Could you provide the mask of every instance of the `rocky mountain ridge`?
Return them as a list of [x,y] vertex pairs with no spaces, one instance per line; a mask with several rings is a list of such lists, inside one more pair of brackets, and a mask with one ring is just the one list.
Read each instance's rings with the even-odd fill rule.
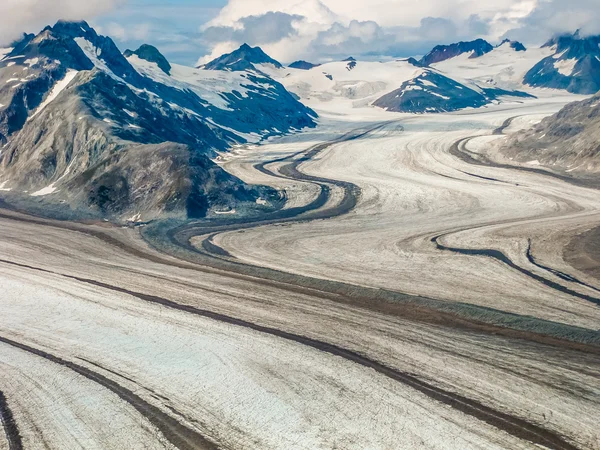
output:
[[110,38],[98,35],[86,22],[59,22],[32,38],[27,37],[0,61],[0,137],[3,147],[0,157],[0,183],[3,197],[45,204],[47,210],[63,211],[66,215],[107,217],[116,220],[148,220],[161,216],[200,217],[220,211],[249,210],[272,207],[279,199],[272,189],[246,185],[217,166],[211,158],[235,145],[315,125],[316,114],[301,104],[276,81],[254,71],[225,74],[173,66],[168,71],[159,52],[147,46],[124,57]]

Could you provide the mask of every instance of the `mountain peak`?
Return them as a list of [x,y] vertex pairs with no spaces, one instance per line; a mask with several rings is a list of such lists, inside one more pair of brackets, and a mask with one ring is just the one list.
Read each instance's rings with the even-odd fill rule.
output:
[[491,44],[483,39],[480,38],[472,41],[455,43],[448,45],[438,45],[420,60],[419,63],[425,66],[441,62],[445,60],[450,59],[465,53],[471,53],[470,58],[477,58],[493,50],[494,48]]
[[67,36],[73,38],[78,37],[82,37],[90,33],[96,34],[94,30],[89,25],[86,21],[74,21],[58,20],[55,25],[51,27],[49,26],[44,29],[44,31],[51,31],[54,33]]
[[287,67],[291,68],[303,70],[309,70],[315,67],[319,67],[319,64],[314,64],[303,60],[299,60],[289,64],[289,66]]
[[204,68],[210,70],[228,70],[233,71],[256,70],[255,64],[271,64],[278,68],[283,68],[283,66],[277,61],[268,56],[260,47],[252,47],[246,43],[245,43],[236,50],[228,54],[226,54],[204,65]]
[[142,59],[151,62],[156,63],[159,68],[168,75],[170,76],[171,66],[167,60],[157,48],[151,45],[143,44],[137,50],[133,51],[128,49],[122,54],[127,58],[132,57],[130,56],[135,55]]
[[527,50],[525,46],[520,42],[516,41],[512,41],[509,39],[505,39],[496,47],[500,47],[506,44],[509,44],[512,49],[518,52],[521,51],[525,51]]

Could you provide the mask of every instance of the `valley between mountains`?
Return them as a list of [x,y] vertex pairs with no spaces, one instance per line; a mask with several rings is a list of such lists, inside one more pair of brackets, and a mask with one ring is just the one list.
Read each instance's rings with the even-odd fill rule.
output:
[[[43,449],[600,449],[600,293],[598,233],[600,218],[596,153],[587,151],[594,140],[570,132],[573,152],[556,157],[562,115],[585,115],[576,128],[595,130],[596,113],[581,113],[581,108],[598,108],[597,99],[565,91],[504,85],[495,93],[474,88],[485,107],[447,107],[425,115],[372,107],[384,81],[370,79],[351,91],[323,88],[325,70],[335,81],[371,63],[346,61],[290,72],[247,47],[241,59],[225,56],[203,70],[172,67],[150,48],[124,54],[141,78],[119,94],[93,92],[94,80],[105,75],[97,68],[79,78],[42,116],[24,122],[45,137],[48,114],[86,114],[90,134],[101,129],[103,141],[91,152],[84,138],[67,152],[57,151],[56,167],[75,161],[61,176],[30,168],[37,180],[21,177],[18,164],[2,159],[7,177],[0,206],[0,419],[0,450]],[[188,136],[177,145],[159,143],[163,131],[151,128],[161,114],[175,123],[178,118],[211,114],[214,118],[204,137],[217,143],[196,162],[190,157],[199,145]],[[99,203],[89,192],[116,186],[106,174],[138,173],[140,161],[130,156],[138,144],[164,174],[145,167],[124,203]],[[407,73],[405,93],[431,87],[427,100],[437,102],[440,72],[401,62],[381,70]],[[138,94],[148,101],[142,114],[114,119],[110,128],[98,113],[110,114],[115,97],[131,105]],[[20,130],[13,141],[7,133],[5,149],[18,160],[28,135]],[[16,196],[29,183],[52,183],[55,191],[37,196]],[[483,79],[486,68],[475,61],[447,61],[448,71],[474,69]],[[247,115],[228,130],[223,127],[236,102]],[[68,33],[58,40],[69,47],[75,28],[63,25],[48,33]],[[169,149],[175,151],[186,173],[170,172]],[[518,145],[546,140],[551,143],[523,155]],[[187,111],[182,111],[179,96],[195,89]],[[260,117],[252,123],[252,97],[261,100]],[[264,122],[280,112],[278,126],[263,130]],[[212,95],[206,84],[230,90],[230,95]],[[82,27],[87,40],[100,39],[92,30]],[[91,164],[97,150],[106,161]],[[46,143],[43,150],[52,153],[58,146]],[[41,161],[27,148],[28,161]],[[155,92],[173,97],[162,103]],[[212,193],[201,187],[208,176]],[[407,104],[421,108],[422,97]],[[535,56],[549,58],[547,49]]]

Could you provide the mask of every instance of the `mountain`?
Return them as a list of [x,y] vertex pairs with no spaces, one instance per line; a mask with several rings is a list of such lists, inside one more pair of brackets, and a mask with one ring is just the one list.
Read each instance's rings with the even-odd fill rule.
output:
[[478,39],[473,41],[455,43],[448,45],[439,45],[433,48],[429,53],[422,57],[419,63],[424,66],[428,66],[457,56],[463,54],[468,53],[470,58],[477,58],[493,50],[495,48],[486,41],[482,39]]
[[516,162],[535,167],[542,166],[568,177],[584,179],[595,176],[596,180],[600,171],[600,94],[589,99],[567,105],[555,115],[546,118],[529,130],[517,133],[511,136],[501,148],[501,152],[512,162]]
[[443,72],[429,67],[423,67],[413,59],[384,62],[376,62],[351,60],[331,62],[307,71],[269,68],[260,65],[260,68],[279,81],[291,92],[295,94],[304,102],[316,108],[338,111],[340,107],[346,108],[379,107],[389,111],[411,113],[431,113],[451,111],[468,107],[475,108],[483,106],[489,103],[502,101],[509,96],[524,98],[533,96],[515,89],[506,89],[499,86],[475,83],[468,79],[450,76]]
[[230,72],[206,71],[173,65],[168,73],[164,71],[164,61],[149,46],[124,57],[110,38],[98,35],[86,22],[58,22],[6,55],[0,62],[0,142],[4,145],[0,154],[0,181],[3,197],[26,204],[44,202],[46,209],[74,216],[108,217],[119,221],[131,216],[144,221],[160,216],[197,217],[233,209],[250,212],[262,207],[255,202],[261,198],[271,204],[277,200],[276,194],[268,188],[247,185],[222,170],[211,158],[235,145],[315,125],[315,113],[301,104],[280,84],[264,75],[253,72]]
[[162,71],[169,75],[172,67],[164,56],[160,52],[156,47],[147,44],[143,44],[135,51],[127,50],[122,54],[127,58],[135,55],[144,60],[155,63]]
[[315,64],[305,61],[301,60],[291,63],[288,67],[290,68],[304,70],[309,70],[315,67],[319,67],[319,64]]
[[200,67],[207,70],[222,70],[237,71],[256,70],[256,66],[262,64],[269,64],[280,69],[284,67],[277,61],[268,56],[260,47],[251,47],[244,43],[240,48],[231,53],[223,55],[208,63]]
[[517,41],[512,41],[508,39],[504,39],[500,44],[496,46],[496,48],[500,47],[505,44],[508,44],[510,48],[518,52],[523,52],[527,50],[525,46],[521,43]]
[[524,77],[524,82],[530,86],[560,89],[565,89],[570,92],[580,94],[594,94],[600,90],[600,36],[582,37],[578,31],[574,34],[556,37],[547,42],[544,47],[550,49],[552,54],[538,62]]
[[425,70],[416,77],[406,81],[397,89],[377,99],[372,105],[394,112],[428,113],[437,112],[448,112],[468,108],[478,108],[496,100],[501,96],[532,97],[524,92],[512,92],[495,89],[479,89],[467,86],[432,70]]
[[553,53],[550,48],[526,48],[524,51],[518,43],[506,40],[489,52],[477,58],[471,58],[468,52],[431,65],[431,67],[456,80],[465,80],[482,88],[498,88],[506,90],[515,90],[528,89],[523,84],[523,80],[527,72],[540,61]]

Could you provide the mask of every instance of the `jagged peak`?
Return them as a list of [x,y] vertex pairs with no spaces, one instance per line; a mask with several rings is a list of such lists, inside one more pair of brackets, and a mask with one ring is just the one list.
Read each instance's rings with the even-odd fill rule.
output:
[[204,65],[203,68],[210,70],[224,70],[239,71],[255,69],[257,68],[253,64],[271,64],[278,68],[284,68],[280,63],[269,56],[259,47],[252,47],[246,43],[244,43],[236,50],[230,53],[223,55]]

